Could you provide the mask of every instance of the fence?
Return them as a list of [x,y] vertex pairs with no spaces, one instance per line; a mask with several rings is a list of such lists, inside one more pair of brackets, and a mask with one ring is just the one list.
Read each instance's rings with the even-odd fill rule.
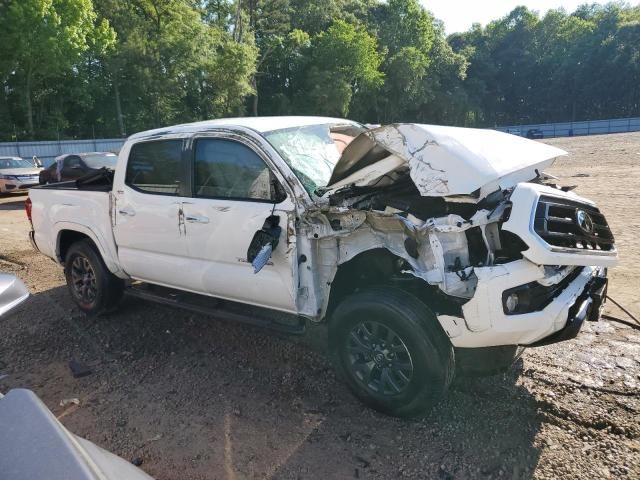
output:
[[495,127],[496,130],[502,131],[522,136],[526,136],[528,131],[532,129],[540,130],[545,138],[550,137],[562,137],[601,134],[618,133],[640,131],[640,117],[629,118],[585,121],[577,122],[565,122],[542,124],[535,124]]
[[15,156],[30,159],[35,155],[42,161],[45,167],[51,165],[56,157],[61,154],[100,151],[118,153],[124,142],[124,139],[98,139],[96,140],[73,140],[51,141],[17,142],[10,142],[0,143],[0,156]]

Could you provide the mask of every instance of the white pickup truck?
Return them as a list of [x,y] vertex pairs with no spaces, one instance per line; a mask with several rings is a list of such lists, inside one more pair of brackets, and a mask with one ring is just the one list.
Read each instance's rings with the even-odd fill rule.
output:
[[313,117],[229,118],[175,126],[135,134],[123,146],[114,172],[105,171],[76,181],[33,188],[27,202],[34,247],[64,266],[70,293],[80,308],[90,314],[114,308],[123,293],[296,333],[322,333],[314,324],[327,324],[329,349],[351,390],[368,405],[393,415],[408,416],[424,412],[445,392],[456,372],[488,373],[511,365],[524,347],[548,344],[575,337],[584,320],[598,320],[606,292],[606,270],[618,260],[613,237],[605,219],[594,203],[554,184],[554,179],[543,172],[564,150],[497,131],[412,124],[394,124],[371,129],[349,120]]

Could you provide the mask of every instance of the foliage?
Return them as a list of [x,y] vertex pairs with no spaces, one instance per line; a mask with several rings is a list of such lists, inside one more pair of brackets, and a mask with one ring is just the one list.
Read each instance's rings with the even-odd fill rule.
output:
[[[5,93],[5,105],[13,107],[20,118],[15,120],[25,125],[32,137],[36,127],[54,118],[61,127],[66,126],[65,118],[59,111],[52,114],[39,108],[47,100],[56,100],[59,84],[54,81],[76,76],[76,69],[84,58],[93,58],[105,54],[115,41],[115,36],[107,21],[97,21],[91,0],[26,0],[4,3],[0,11],[0,29],[3,33],[3,39],[0,43],[0,77]],[[11,113],[3,108],[2,120],[11,120]]]
[[379,70],[381,57],[377,50],[376,40],[364,30],[341,20],[336,20],[327,30],[316,35],[311,44],[305,78],[302,91],[297,93],[298,105],[301,112],[335,116],[347,116],[353,95],[361,91],[374,89],[383,83],[383,75]]
[[410,121],[479,126],[633,116],[640,115],[640,8],[617,2],[602,6],[585,4],[572,13],[553,9],[543,16],[522,6],[483,27],[475,24],[469,31],[445,37],[444,28],[417,0],[25,0],[0,0],[0,90],[0,140],[118,136],[163,125],[232,115],[317,114],[344,116],[371,123]]
[[465,82],[473,115],[471,124],[486,125],[564,121],[620,117],[640,115],[639,37],[640,7],[629,7],[615,2],[604,6],[582,5],[571,15],[562,10],[551,10],[543,17],[523,7],[516,8],[507,16],[491,23],[484,29],[477,26],[467,33],[453,35],[449,40],[454,49],[468,57],[469,65]]

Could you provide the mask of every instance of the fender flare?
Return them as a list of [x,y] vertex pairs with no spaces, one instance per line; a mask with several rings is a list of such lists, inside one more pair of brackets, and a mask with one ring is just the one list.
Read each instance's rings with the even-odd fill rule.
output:
[[96,246],[101,257],[109,271],[118,277],[124,279],[129,279],[128,275],[121,269],[117,261],[117,252],[114,247],[99,234],[95,233],[92,229],[84,225],[72,222],[65,221],[55,222],[53,226],[55,242],[55,255],[61,263],[65,261],[60,256],[60,239],[63,231],[72,231],[80,233],[88,237]]

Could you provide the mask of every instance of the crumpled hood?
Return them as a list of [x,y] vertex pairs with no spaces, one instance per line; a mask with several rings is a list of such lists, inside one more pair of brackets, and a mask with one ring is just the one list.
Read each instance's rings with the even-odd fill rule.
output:
[[392,124],[364,132],[351,142],[334,168],[328,187],[333,190],[352,184],[360,186],[373,185],[392,172],[409,168],[410,177],[422,196],[437,196],[472,195],[478,199],[499,188],[509,188],[520,182],[536,178],[536,169],[540,172],[551,165],[556,157],[568,154],[564,150],[517,136],[493,130],[414,124]]
[[4,169],[0,169],[0,174],[3,175],[21,176],[38,175],[42,168],[20,168]]

